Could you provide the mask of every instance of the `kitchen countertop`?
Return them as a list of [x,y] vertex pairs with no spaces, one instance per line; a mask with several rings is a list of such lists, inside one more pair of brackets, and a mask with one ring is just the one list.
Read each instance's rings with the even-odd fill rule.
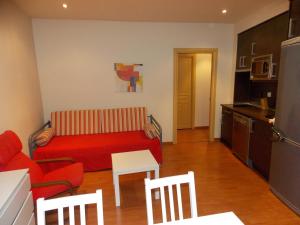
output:
[[265,116],[272,114],[274,115],[274,111],[268,110],[264,110],[258,107],[249,105],[241,105],[241,106],[230,104],[222,104],[220,105],[228,109],[246,116],[259,120],[269,123],[270,118],[268,118]]

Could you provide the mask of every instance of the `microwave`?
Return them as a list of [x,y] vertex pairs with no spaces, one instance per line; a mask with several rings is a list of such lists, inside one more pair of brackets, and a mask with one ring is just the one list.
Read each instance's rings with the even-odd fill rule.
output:
[[273,58],[273,55],[271,54],[267,55],[265,55],[254,57],[252,58],[251,63],[251,79],[253,80],[257,79],[257,80],[261,79],[262,80],[267,79],[265,80],[277,78],[276,77],[274,68],[276,65],[276,64],[272,62]]

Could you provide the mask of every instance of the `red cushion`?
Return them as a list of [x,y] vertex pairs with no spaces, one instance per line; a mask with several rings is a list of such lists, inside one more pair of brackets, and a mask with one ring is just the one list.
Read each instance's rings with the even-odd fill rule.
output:
[[6,171],[13,170],[29,168],[30,179],[32,184],[40,182],[43,180],[44,175],[40,167],[36,162],[32,160],[27,156],[24,153],[20,152],[11,159],[4,168],[3,170]]
[[12,131],[5,131],[4,133],[0,135],[0,167],[4,167],[16,154],[22,150],[22,144],[20,140],[16,134]]
[[[83,179],[83,165],[80,163],[74,163],[74,164],[55,170],[50,172],[45,175],[42,181],[43,182],[55,181],[60,180],[66,180],[72,183],[73,187],[77,187],[78,186],[82,183]],[[55,185],[53,186],[49,186],[45,187],[35,188],[32,189],[33,195],[34,200],[35,200],[41,197],[46,198],[53,196],[67,190],[68,188],[67,186],[63,185]]]
[[131,151],[149,149],[159,164],[162,162],[162,154],[159,140],[158,138],[152,139],[147,138],[143,131],[134,131],[132,132],[123,132],[103,134],[68,136],[56,136],[49,142],[47,146],[42,147],[38,147],[34,153],[34,158],[37,159],[49,158],[66,157],[71,157],[79,162],[83,163],[85,171],[92,171],[111,168],[111,153]]

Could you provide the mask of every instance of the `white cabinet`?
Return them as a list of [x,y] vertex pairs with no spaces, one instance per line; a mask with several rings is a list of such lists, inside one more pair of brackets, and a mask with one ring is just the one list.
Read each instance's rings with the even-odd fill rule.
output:
[[0,172],[0,183],[1,181],[0,190],[0,225],[35,225],[34,208],[33,203],[32,194],[30,190],[30,181],[28,172],[27,168],[23,170],[17,170],[5,172]]

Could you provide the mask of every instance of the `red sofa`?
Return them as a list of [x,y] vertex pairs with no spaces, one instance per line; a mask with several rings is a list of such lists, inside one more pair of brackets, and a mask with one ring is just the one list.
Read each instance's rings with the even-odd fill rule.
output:
[[83,163],[85,171],[93,171],[112,168],[111,155],[113,153],[149,149],[159,164],[162,163],[161,138],[161,130],[160,126],[152,116],[149,116],[149,122],[153,123],[156,129],[159,138],[150,139],[144,134],[143,127],[147,120],[146,111],[145,107],[136,107],[134,108],[102,109],[96,110],[82,110],[55,112],[51,113],[51,122],[47,124],[51,126],[55,129],[56,135],[45,147],[36,147],[33,141],[38,132],[33,135],[30,139],[30,147],[32,151],[32,157],[35,159],[42,159],[62,157],[70,157],[79,162]]

